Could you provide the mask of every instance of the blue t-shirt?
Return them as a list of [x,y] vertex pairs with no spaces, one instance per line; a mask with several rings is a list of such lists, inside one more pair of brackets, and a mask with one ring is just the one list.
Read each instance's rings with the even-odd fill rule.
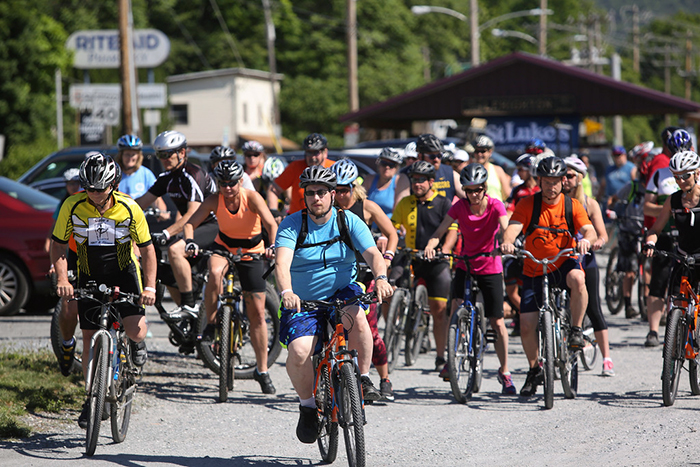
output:
[[631,173],[635,166],[632,162],[628,161],[620,167],[613,165],[608,167],[605,174],[606,186],[606,197],[610,197],[616,193],[632,180]]
[[[295,251],[291,266],[292,289],[303,300],[326,300],[339,290],[351,284],[356,276],[355,254],[342,240],[329,245],[322,245],[310,248],[300,248]],[[367,225],[357,215],[344,210],[349,233],[355,248],[361,253],[376,244]],[[286,217],[281,223],[277,233],[276,248],[285,247],[294,250],[302,223],[301,210]],[[337,219],[337,210],[333,209],[331,219],[322,225],[318,225],[309,217],[308,222],[308,234],[304,243],[311,244],[331,240],[340,236]]]
[[130,175],[122,174],[122,178],[119,185],[119,191],[129,195],[135,199],[140,197],[145,194],[154,183],[156,178],[150,169],[142,165],[137,171]]

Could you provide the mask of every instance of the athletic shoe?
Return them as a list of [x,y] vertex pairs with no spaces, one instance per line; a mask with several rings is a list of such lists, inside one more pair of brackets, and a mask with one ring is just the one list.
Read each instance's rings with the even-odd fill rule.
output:
[[134,365],[138,367],[142,367],[146,362],[148,357],[146,345],[146,341],[137,342],[131,341],[132,351],[132,361]]
[[650,331],[646,336],[645,347],[655,347],[660,345],[658,334],[658,333],[654,331]]
[[447,362],[446,361],[443,357],[436,357],[435,362],[435,371],[441,371],[444,367]]
[[627,319],[631,319],[636,317],[640,314],[639,313],[632,305],[627,305],[625,308],[625,314]]
[[89,413],[89,404],[87,400],[86,400],[83,405],[81,412],[78,418],[78,423],[81,428],[86,429],[87,429]]
[[449,382],[450,380],[449,372],[449,368],[447,363],[445,363],[442,368],[439,374],[439,377],[443,379],[443,381]]
[[502,384],[502,394],[508,395],[512,395],[516,394],[516,389],[513,383],[511,375],[504,375],[499,367],[498,371],[497,376],[498,383]]
[[381,399],[381,394],[374,386],[371,380],[368,376],[361,376],[361,383],[363,394],[363,398],[366,403],[372,403]]
[[391,381],[387,378],[380,381],[380,392],[383,400],[394,401],[395,397],[394,395]]
[[61,344],[61,354],[58,359],[60,370],[63,376],[70,376],[72,369],[74,360],[75,348],[76,343],[74,337],[71,345],[67,346],[65,344]]
[[317,412],[316,408],[305,407],[300,405],[300,415],[296,431],[297,436],[300,441],[304,443],[311,444],[315,442],[318,439],[319,427]]
[[538,365],[529,370],[526,377],[526,381],[522,388],[521,387],[520,396],[526,397],[530,397],[534,395],[537,391],[537,386],[544,383],[544,373],[541,367]]
[[667,316],[665,312],[663,312],[659,322],[660,326],[666,326],[667,318]]
[[574,350],[580,350],[584,348],[586,344],[585,340],[583,336],[582,328],[576,326],[572,326],[568,336],[568,341],[567,339],[569,349]]
[[206,344],[211,343],[215,338],[216,326],[213,322],[206,325],[206,326],[201,335],[199,339]]
[[615,376],[615,372],[613,368],[613,364],[612,360],[606,359],[603,363],[603,369],[601,375],[607,377],[613,377]]
[[272,382],[268,372],[263,373],[259,373],[257,368],[256,368],[253,375],[254,379],[260,384],[261,389],[264,394],[275,394],[276,390]]

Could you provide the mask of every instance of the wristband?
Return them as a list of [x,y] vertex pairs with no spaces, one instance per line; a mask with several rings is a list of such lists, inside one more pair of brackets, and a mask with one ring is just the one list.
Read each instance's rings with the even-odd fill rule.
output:
[[291,289],[286,289],[282,291],[281,291],[279,295],[281,297],[282,297],[288,292],[293,292],[293,290]]
[[388,238],[386,236],[382,235],[383,236],[379,236],[378,239],[379,240],[388,240]]
[[380,275],[375,278],[375,281],[382,280],[388,282],[388,279],[386,275]]
[[156,293],[156,289],[152,287],[144,287],[143,291],[150,291],[148,292]]
[[394,257],[393,255],[385,254],[384,254],[383,258],[386,260],[392,261]]
[[646,245],[654,247],[655,246],[655,242],[649,241],[648,242],[647,240]]
[[394,251],[390,250],[386,250],[384,254],[386,257],[386,255],[390,255],[393,258],[395,254]]
[[163,229],[163,231],[162,232],[166,239],[167,240],[169,240],[171,236],[167,229]]
[[195,243],[195,240],[191,238],[190,239],[186,239],[185,242],[186,244],[191,243]]

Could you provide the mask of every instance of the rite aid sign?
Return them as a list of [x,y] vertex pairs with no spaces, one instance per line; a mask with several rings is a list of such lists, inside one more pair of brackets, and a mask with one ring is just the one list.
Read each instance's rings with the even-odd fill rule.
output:
[[[73,33],[66,42],[66,48],[74,50],[74,67],[82,69],[109,68],[120,68],[120,40],[118,30],[85,30]],[[157,29],[140,29],[133,31],[134,47],[134,60],[136,68],[152,68],[161,64],[167,59],[170,49],[170,42],[166,35]]]

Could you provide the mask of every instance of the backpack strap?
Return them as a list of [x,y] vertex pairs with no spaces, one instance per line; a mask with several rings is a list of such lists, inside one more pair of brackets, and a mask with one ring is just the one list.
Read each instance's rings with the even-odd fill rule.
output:
[[357,256],[359,253],[355,248],[351,238],[347,224],[345,212],[341,208],[336,208],[337,214],[337,221],[339,233],[339,236],[331,239],[316,243],[308,244],[303,244],[308,235],[308,212],[306,208],[301,211],[302,223],[296,242],[295,251],[300,248],[307,248],[325,245],[331,245],[340,241],[343,241]]
[[[542,227],[538,225],[541,212],[542,194],[541,191],[533,194],[533,210],[530,222],[525,232],[525,237],[527,237],[533,233],[536,228],[544,228],[548,230],[559,231],[562,229],[554,229]],[[575,229],[573,219],[573,210],[572,199],[568,196],[564,194],[565,202],[565,220],[567,224],[569,232],[572,238],[575,236]]]
[[572,200],[569,196],[565,195],[565,220],[567,223],[568,229],[572,238],[574,238],[575,234],[575,229],[573,219],[573,211]]

